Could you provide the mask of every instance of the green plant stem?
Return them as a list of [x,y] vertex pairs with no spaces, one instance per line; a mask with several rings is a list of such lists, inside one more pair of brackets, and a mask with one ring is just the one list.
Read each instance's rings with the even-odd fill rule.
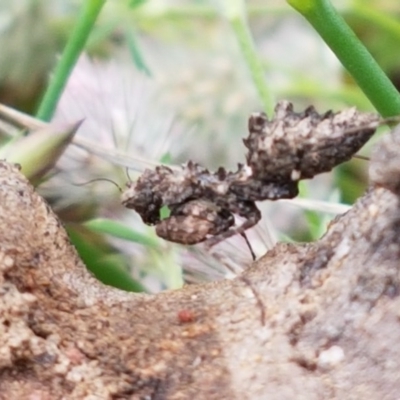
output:
[[384,117],[400,115],[400,97],[399,93],[391,82],[368,51],[343,19],[332,6],[329,0],[286,0],[289,4],[303,15],[314,28],[339,59],[380,114]]
[[273,97],[265,81],[265,73],[263,65],[257,54],[251,33],[247,24],[246,6],[244,0],[223,0],[219,3],[222,5],[224,15],[230,23],[240,48],[241,52],[249,70],[255,86],[258,92],[260,98],[263,105],[264,111],[271,115],[274,107],[273,101]]
[[75,26],[52,76],[48,87],[41,102],[36,116],[40,119],[47,121],[51,120],[71,72],[77,61],[83,49],[96,20],[106,0],[84,0],[83,4]]
[[265,111],[268,115],[272,115],[274,106],[273,103],[273,98],[269,89],[266,84],[265,77],[265,72],[262,64],[255,49],[252,37],[247,24],[243,18],[239,17],[233,17],[230,22],[239,44],[240,48],[253,80],[255,86],[257,90]]

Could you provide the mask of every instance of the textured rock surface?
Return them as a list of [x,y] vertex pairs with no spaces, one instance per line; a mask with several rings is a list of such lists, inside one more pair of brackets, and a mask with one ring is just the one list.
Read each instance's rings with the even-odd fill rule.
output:
[[[16,169],[4,162],[0,162],[0,399],[278,399],[398,399],[400,388],[400,211],[398,199],[400,152],[393,152],[393,144],[400,141],[386,139],[371,163],[371,173],[375,183],[371,189],[349,212],[335,220],[322,240],[308,245],[278,245],[235,280],[188,287],[155,295],[128,294],[99,284],[86,271],[54,214]],[[385,150],[391,154],[390,168],[385,168]]]

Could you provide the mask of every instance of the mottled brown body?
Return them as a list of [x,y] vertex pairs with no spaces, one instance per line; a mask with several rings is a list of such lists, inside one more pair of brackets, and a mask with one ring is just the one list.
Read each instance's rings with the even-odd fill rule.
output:
[[296,181],[313,177],[318,174],[329,171],[339,164],[349,160],[368,140],[381,122],[378,114],[358,112],[354,107],[335,113],[329,111],[320,115],[312,105],[304,111],[299,113],[294,112],[292,104],[286,101],[282,101],[276,106],[274,119],[269,120],[265,113],[254,113],[249,120],[249,136],[244,140],[244,144],[248,148],[247,163],[257,178],[270,180],[273,176],[278,181],[286,182],[291,180]]
[[[253,113],[249,120],[249,135],[243,141],[248,151],[246,158],[246,165],[239,164],[236,172],[227,171],[221,167],[214,173],[191,161],[176,170],[162,165],[152,170],[147,169],[136,182],[130,182],[122,196],[122,203],[140,214],[144,223],[156,226],[157,235],[169,241],[185,244],[194,244],[206,241],[211,246],[236,234],[242,234],[260,221],[261,215],[256,205],[256,201],[292,198],[298,194],[298,182],[330,170],[337,165],[350,159],[369,139],[382,122],[377,114],[362,113],[353,108],[336,113],[330,111],[319,115],[312,106],[300,113],[294,112],[292,104],[286,101],[281,101],[276,105],[274,118],[269,120],[264,113]],[[169,218],[160,220],[160,208],[167,205],[171,212]],[[241,225],[234,227],[234,215],[238,215],[245,220]]]
[[234,223],[234,217],[228,210],[218,207],[213,203],[202,200],[194,200],[172,208],[170,217],[159,222],[156,227],[156,232],[158,236],[170,241],[189,245],[199,243],[205,240],[208,235],[218,235],[228,230]]

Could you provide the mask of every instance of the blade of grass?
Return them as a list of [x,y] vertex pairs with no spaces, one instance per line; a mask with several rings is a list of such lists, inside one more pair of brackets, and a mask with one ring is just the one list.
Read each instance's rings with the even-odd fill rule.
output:
[[126,31],[127,43],[134,63],[139,71],[147,75],[148,77],[152,76],[151,72],[145,61],[137,40],[135,31],[131,28]]
[[83,49],[96,20],[106,0],[86,0],[83,3],[75,26],[70,36],[59,61],[56,67],[47,89],[41,102],[37,113],[37,117],[42,120],[47,121],[51,120],[56,108],[58,102],[64,89],[71,72],[77,61]]
[[34,130],[47,128],[46,127],[50,125],[36,118],[17,110],[2,104],[0,104],[0,119],[5,122],[21,130],[25,130],[26,129],[34,131]]
[[329,201],[319,201],[310,199],[310,192],[308,182],[302,181],[299,186],[300,192],[300,198],[297,198],[296,204],[302,208],[303,208],[304,216],[308,223],[310,239],[313,241],[318,240],[326,230],[327,223],[332,219],[332,216],[327,214],[338,214],[346,212],[350,207],[339,203],[339,196],[337,190],[332,192],[329,197]]
[[329,0],[286,0],[290,5],[302,14],[336,55],[342,64],[348,71],[380,114],[384,117],[400,115],[400,94],[379,66],[375,60],[344,20],[333,7]]
[[146,291],[144,287],[132,277],[123,264],[122,259],[118,254],[111,254],[101,250],[101,247],[91,243],[87,238],[81,227],[75,227],[71,225],[67,225],[67,230],[70,238],[77,250],[82,260],[86,266],[95,276],[99,280],[105,284],[127,291],[140,292]]
[[228,20],[232,28],[239,46],[252,78],[254,84],[257,90],[265,111],[268,115],[272,114],[274,108],[273,97],[266,82],[263,64],[258,56],[250,30],[248,25],[245,2],[242,0],[221,0],[224,15]]
[[145,235],[133,230],[118,222],[102,218],[99,218],[88,221],[83,226],[92,230],[97,233],[105,234],[109,234],[119,238],[140,244],[146,246],[155,250],[152,263],[154,268],[160,276],[160,278],[168,289],[174,289],[182,287],[183,284],[182,271],[179,261],[177,261],[177,253],[171,248],[167,249],[159,244],[159,240],[153,237]]
[[156,248],[160,248],[159,243],[157,239],[143,234],[136,231],[130,228],[123,224],[116,221],[104,218],[97,218],[91,220],[84,223],[84,226],[98,233],[107,234],[111,235],[115,237],[133,242],[149,247]]
[[310,199],[300,198],[293,199],[284,199],[276,200],[280,203],[283,203],[301,208],[305,210],[309,210],[323,213],[334,214],[341,214],[346,212],[350,210],[351,206],[346,204],[327,202],[329,201],[323,201]]
[[7,161],[21,164],[23,174],[35,184],[42,176],[52,168],[71,142],[81,122],[64,126],[54,126],[50,124],[45,128],[34,131],[30,135],[12,139],[9,143],[0,149],[0,158],[5,158]]

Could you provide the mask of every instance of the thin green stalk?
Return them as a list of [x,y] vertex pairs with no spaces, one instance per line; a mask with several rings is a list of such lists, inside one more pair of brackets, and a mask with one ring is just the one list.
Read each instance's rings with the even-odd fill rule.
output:
[[68,79],[83,49],[96,20],[106,0],[85,0],[83,4],[75,26],[52,76],[48,87],[41,102],[36,116],[40,119],[47,121],[51,120]]
[[269,115],[271,115],[274,107],[273,102],[273,98],[265,80],[265,72],[254,46],[251,34],[245,21],[241,18],[232,18],[230,22],[239,44],[245,61],[252,77],[255,86],[257,90],[265,112]]
[[400,94],[368,51],[343,19],[332,6],[329,0],[286,0],[289,4],[303,15],[314,28],[339,59],[342,64],[348,71],[380,114],[384,117],[400,115]]
[[245,5],[243,0],[224,0],[223,3],[224,9],[224,13],[231,25],[241,50],[244,60],[246,63],[260,98],[263,105],[264,111],[271,115],[274,107],[273,97],[266,83],[265,76],[265,71],[256,51],[252,36],[248,26],[246,15]]

